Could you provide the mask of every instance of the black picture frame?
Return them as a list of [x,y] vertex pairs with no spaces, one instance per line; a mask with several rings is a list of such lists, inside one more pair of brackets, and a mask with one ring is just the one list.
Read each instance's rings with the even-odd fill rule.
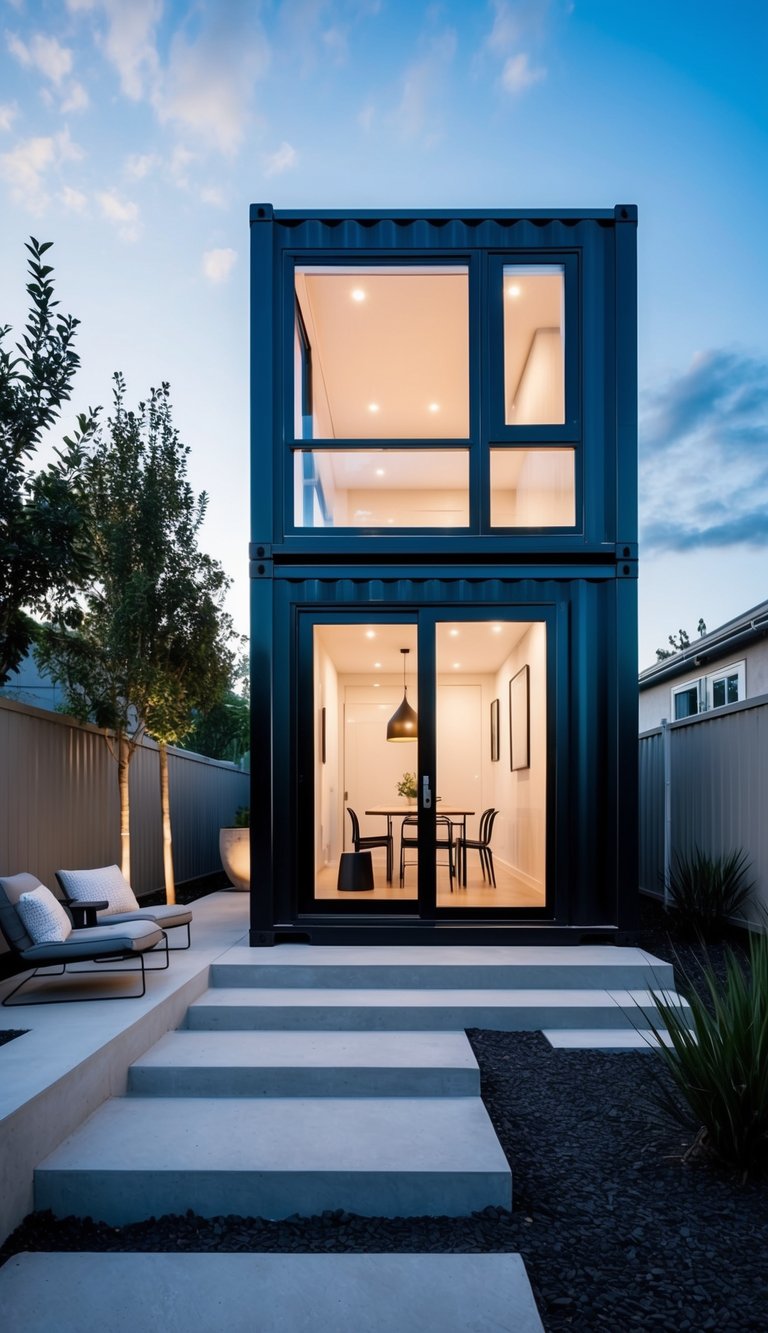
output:
[[498,762],[500,758],[500,700],[497,698],[491,701],[490,710],[490,744],[491,762]]
[[326,737],[326,709],[324,705],[321,709],[320,724],[320,738],[321,762],[325,765],[327,756]]
[[510,770],[515,771],[530,768],[530,713],[529,666],[526,664],[509,680]]

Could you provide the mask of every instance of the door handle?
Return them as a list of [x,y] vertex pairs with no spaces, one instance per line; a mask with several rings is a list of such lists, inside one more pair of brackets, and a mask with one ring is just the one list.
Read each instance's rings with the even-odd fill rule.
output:
[[422,808],[426,810],[430,809],[432,805],[432,797],[431,793],[430,780],[429,776],[426,775],[422,777]]

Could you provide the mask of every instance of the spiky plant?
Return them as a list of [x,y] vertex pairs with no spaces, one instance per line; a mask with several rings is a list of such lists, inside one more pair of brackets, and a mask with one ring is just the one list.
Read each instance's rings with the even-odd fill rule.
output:
[[[768,1168],[768,933],[752,933],[745,965],[729,946],[725,949],[725,978],[720,982],[709,961],[702,963],[700,980],[694,980],[688,972],[683,974],[683,984],[690,1009],[683,1008],[666,995],[654,993],[659,1019],[650,1021],[655,1047],[672,1080],[673,1089],[658,1083],[654,1095],[665,1111],[695,1135],[691,1147],[750,1176]],[[663,1038],[665,1028],[669,1044]]]
[[718,856],[711,856],[697,847],[688,855],[674,854],[668,886],[671,909],[681,932],[708,940],[716,938],[720,933],[726,919],[738,914],[752,891],[754,883],[749,877],[749,858],[743,850],[736,849]]

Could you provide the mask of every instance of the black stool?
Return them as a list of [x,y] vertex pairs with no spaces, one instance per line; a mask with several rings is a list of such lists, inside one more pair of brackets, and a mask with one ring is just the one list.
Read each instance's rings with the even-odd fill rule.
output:
[[342,892],[354,891],[359,892],[373,891],[374,887],[372,856],[370,851],[341,853],[337,886],[337,891]]

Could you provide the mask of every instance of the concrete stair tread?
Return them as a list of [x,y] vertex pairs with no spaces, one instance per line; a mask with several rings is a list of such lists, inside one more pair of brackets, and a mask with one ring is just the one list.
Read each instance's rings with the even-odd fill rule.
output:
[[[646,1028],[623,1030],[613,1031],[602,1029],[566,1030],[544,1030],[542,1034],[553,1048],[578,1050],[589,1049],[598,1049],[609,1051],[638,1050],[652,1052],[658,1047],[652,1031]],[[672,1045],[668,1033],[663,1031],[662,1036],[666,1045]]]
[[511,1207],[511,1173],[481,1100],[477,1097],[425,1098],[189,1098],[181,1105],[176,1098],[132,1097],[108,1101],[35,1170],[35,1205],[59,1215],[89,1215],[113,1225],[190,1208],[210,1217],[219,1213],[276,1217],[340,1207],[368,1215],[404,1216],[418,1214],[463,1215],[490,1205]]
[[462,1032],[388,1031],[209,1031],[203,1030],[170,1032],[128,1070],[129,1093],[183,1096],[372,1096],[479,1095],[479,1069],[468,1040]]
[[[398,1008],[421,1004],[435,1007],[476,1006],[501,1006],[512,1007],[535,1003],[556,1008],[566,1003],[574,1007],[602,1004],[608,1007],[619,1005],[652,1004],[654,995],[647,989],[630,990],[597,988],[583,989],[542,988],[464,989],[449,988],[407,989],[363,989],[327,988],[319,995],[316,988],[213,987],[190,1006],[190,1011],[203,1007],[225,1008],[231,1006],[267,1007],[276,1005],[284,1008],[312,1006],[365,1007],[370,1006]],[[663,991],[670,997],[673,992]]]
[[126,1333],[157,1328],[172,1333],[316,1333],[321,1330],[345,1333],[417,1333],[431,1328],[450,1333],[543,1333],[522,1258],[515,1254],[321,1254],[25,1253],[11,1257],[0,1271],[0,1306],[25,1333],[47,1333],[62,1326],[62,1310],[67,1312],[68,1327]]

